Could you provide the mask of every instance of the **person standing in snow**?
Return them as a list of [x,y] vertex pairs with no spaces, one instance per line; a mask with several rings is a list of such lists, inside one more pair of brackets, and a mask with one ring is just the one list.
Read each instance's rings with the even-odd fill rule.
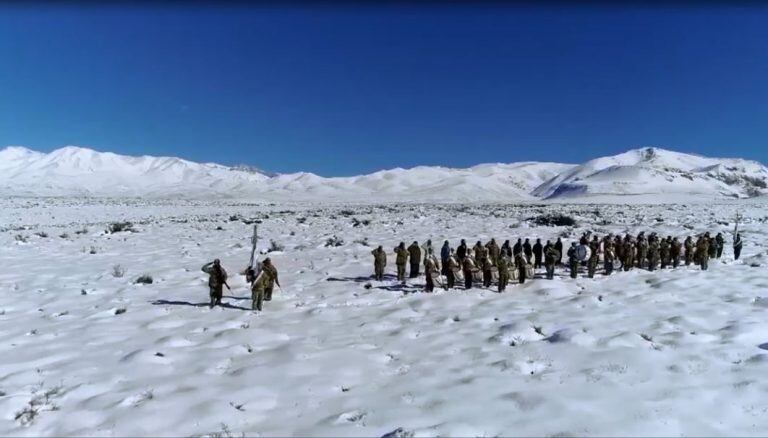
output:
[[648,258],[649,244],[645,237],[644,233],[640,232],[638,236],[636,241],[637,255],[637,267],[641,269],[645,268]]
[[460,265],[454,253],[454,249],[451,249],[449,257],[447,261],[447,266],[448,267],[444,266],[445,270],[446,280],[446,289],[451,289],[455,287],[456,272],[460,269]]
[[508,258],[504,255],[500,255],[497,262],[498,274],[498,293],[504,292],[508,283],[509,279],[509,263]]
[[717,257],[717,244],[715,239],[710,236],[709,232],[708,232],[704,234],[707,241],[709,258],[713,259]]
[[511,258],[513,253],[512,252],[511,245],[509,240],[505,240],[505,241],[502,246],[500,252],[500,256],[506,256],[507,258]]
[[568,250],[567,254],[570,270],[570,278],[577,278],[577,273],[579,266],[579,260],[577,254],[577,246],[576,242],[572,242],[571,246]]
[[467,254],[467,245],[465,240],[461,239],[460,245],[458,247],[456,251],[456,255],[458,263],[463,263],[464,260]]
[[696,250],[697,260],[702,270],[708,270],[708,265],[710,250],[710,243],[707,235],[699,237]]
[[448,267],[448,260],[451,255],[451,250],[449,242],[446,240],[442,246],[440,255],[441,259],[442,274],[447,276],[448,275],[447,271]]
[[277,270],[271,262],[271,258],[266,258],[262,263],[262,269],[259,275],[254,282],[251,289],[252,295],[252,309],[255,310],[261,311],[263,301],[271,301],[273,289],[275,284],[280,287]]
[[410,263],[410,278],[416,278],[419,276],[419,272],[421,261],[421,249],[419,246],[417,241],[414,241],[408,248]]
[[475,262],[469,250],[462,263],[462,267],[465,283],[465,289],[471,289],[473,282],[473,274],[477,271],[477,267]]
[[206,264],[200,269],[209,275],[209,283],[210,306],[211,308],[216,305],[221,305],[221,301],[223,296],[223,286],[229,287],[226,282],[227,278],[227,271],[221,266],[219,258],[214,260],[215,261]]
[[597,236],[595,235],[589,244],[590,251],[590,255],[587,262],[588,272],[588,277],[593,279],[599,262],[599,248],[600,244]]
[[740,256],[742,249],[743,243],[741,237],[739,233],[737,233],[733,243],[734,256],[734,260],[738,260]]
[[513,257],[515,257],[519,254],[523,252],[522,239],[520,238],[519,237],[516,243],[513,247],[512,252]]
[[671,261],[673,268],[677,268],[679,266],[682,252],[682,247],[678,237],[674,237],[670,245],[670,251]]
[[685,254],[685,265],[688,266],[694,262],[695,256],[695,246],[691,236],[687,236],[684,242]]
[[528,238],[526,238],[524,243],[523,246],[523,251],[525,255],[527,264],[530,264],[532,261],[532,256],[533,252],[532,250],[532,246]]
[[426,267],[427,260],[429,256],[433,254],[433,249],[431,239],[428,239],[425,245],[422,246],[423,258],[423,263]]
[[716,244],[716,258],[720,259],[722,255],[724,248],[725,241],[723,236],[722,233],[718,233],[715,238]]
[[554,272],[556,263],[562,258],[558,250],[548,241],[547,242],[544,248],[544,264],[546,271],[546,278],[550,280],[554,279]]
[[526,258],[524,253],[520,253],[515,256],[515,265],[518,270],[518,280],[520,284],[524,284],[527,277],[527,269],[528,261]]
[[425,275],[426,281],[425,292],[432,292],[434,289],[434,282],[433,277],[437,275],[439,271],[436,260],[432,253],[432,249],[429,247],[427,256],[425,260]]
[[660,255],[661,269],[666,269],[668,265],[669,265],[671,261],[671,257],[670,240],[662,238],[660,241],[659,247]]
[[613,240],[611,236],[607,236],[603,243],[604,247],[603,249],[604,255],[604,265],[605,275],[611,275],[614,268],[615,252]]
[[473,248],[473,252],[478,268],[482,268],[487,257],[488,252],[486,247],[482,245],[482,242],[478,240]]
[[490,288],[492,281],[492,272],[493,264],[489,257],[484,257],[480,263],[480,267],[482,271],[483,281],[483,286],[486,288]]
[[534,269],[540,269],[542,266],[543,251],[543,247],[541,243],[541,239],[537,238],[535,243],[532,248],[534,259]]
[[400,244],[393,250],[396,254],[397,280],[401,282],[405,282],[405,266],[407,262],[409,253],[405,246],[404,242],[400,242]]
[[487,252],[491,262],[495,267],[498,263],[498,259],[500,256],[501,251],[499,247],[494,238],[492,238],[486,245]]
[[554,245],[554,249],[557,250],[557,251],[559,255],[557,260],[556,261],[558,265],[562,265],[563,249],[563,245],[562,241],[560,237],[558,237]]
[[386,253],[381,246],[379,246],[371,252],[374,257],[375,278],[378,282],[383,280],[384,270],[386,266],[387,260]]

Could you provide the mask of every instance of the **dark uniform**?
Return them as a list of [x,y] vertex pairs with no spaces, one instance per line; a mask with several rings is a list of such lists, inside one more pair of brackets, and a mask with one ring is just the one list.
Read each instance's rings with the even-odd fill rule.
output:
[[542,267],[543,251],[543,247],[540,239],[537,239],[535,244],[533,246],[534,266],[535,269],[539,269]]
[[724,249],[724,245],[725,243],[723,235],[720,233],[718,233],[715,239],[717,247],[716,250],[716,258],[721,258]]
[[742,249],[743,243],[740,234],[737,233],[733,243],[734,256],[734,260],[738,260],[740,256]]
[[576,244],[577,243],[573,242],[571,247],[569,248],[567,253],[570,270],[570,277],[576,279],[579,266],[579,260],[577,254],[576,248]]
[[415,240],[408,248],[409,255],[410,261],[410,278],[417,278],[419,275],[419,270],[421,262],[421,249]]
[[556,261],[557,264],[560,265],[562,264],[563,250],[563,244],[561,240],[561,238],[558,238],[554,245],[554,249],[557,250],[559,255]]

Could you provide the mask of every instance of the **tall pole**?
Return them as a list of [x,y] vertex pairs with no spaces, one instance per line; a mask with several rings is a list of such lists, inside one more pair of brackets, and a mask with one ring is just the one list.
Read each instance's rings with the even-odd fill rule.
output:
[[249,268],[253,268],[255,255],[257,247],[258,237],[258,224],[254,225],[254,230],[252,240],[252,248],[249,265]]

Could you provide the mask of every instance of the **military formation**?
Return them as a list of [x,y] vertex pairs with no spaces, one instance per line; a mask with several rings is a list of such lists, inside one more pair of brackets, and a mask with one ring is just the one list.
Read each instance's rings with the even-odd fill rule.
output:
[[[600,271],[605,275],[610,275],[615,271],[629,271],[633,269],[645,269],[651,271],[695,264],[703,270],[708,270],[709,260],[722,257],[725,243],[722,233],[717,233],[713,238],[708,232],[695,237],[687,236],[682,241],[677,237],[640,233],[635,236],[628,234],[624,236],[608,234],[602,237],[587,232],[576,242],[572,242],[565,252],[563,241],[559,237],[554,243],[548,240],[543,245],[539,238],[532,244],[529,239],[518,239],[513,246],[508,239],[500,247],[494,238],[485,243],[478,241],[471,248],[463,238],[455,250],[446,239],[437,256],[430,239],[421,247],[416,240],[407,247],[403,241],[394,250],[397,280],[406,283],[406,266],[409,266],[409,278],[420,277],[420,268],[424,266],[425,288],[427,292],[433,291],[436,283],[446,290],[455,288],[458,281],[466,290],[480,284],[489,289],[495,281],[498,292],[503,292],[511,281],[522,283],[533,278],[537,270],[545,268],[545,278],[553,280],[557,266],[565,266],[571,278],[577,278],[582,267],[586,268],[587,277],[592,278]],[[374,260],[374,279],[383,281],[387,262],[387,252],[379,245],[372,253]],[[736,234],[733,241],[734,259],[739,260],[743,243],[740,234]]]

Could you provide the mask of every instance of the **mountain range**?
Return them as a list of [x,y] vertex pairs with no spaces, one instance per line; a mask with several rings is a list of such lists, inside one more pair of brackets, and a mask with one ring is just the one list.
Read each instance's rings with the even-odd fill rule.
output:
[[384,170],[362,176],[325,178],[311,173],[269,174],[251,166],[227,166],[210,163],[197,163],[174,157],[128,156],[71,146],[44,153],[17,146],[0,149],[0,196],[63,196],[185,198],[193,199],[224,198],[295,201],[369,201],[494,202],[548,200],[594,200],[635,198],[653,200],[721,199],[748,198],[768,194],[768,168],[758,162],[740,159],[710,158],[653,147],[635,149],[616,155],[594,159],[580,165],[542,162],[483,164],[464,169],[429,166]]

